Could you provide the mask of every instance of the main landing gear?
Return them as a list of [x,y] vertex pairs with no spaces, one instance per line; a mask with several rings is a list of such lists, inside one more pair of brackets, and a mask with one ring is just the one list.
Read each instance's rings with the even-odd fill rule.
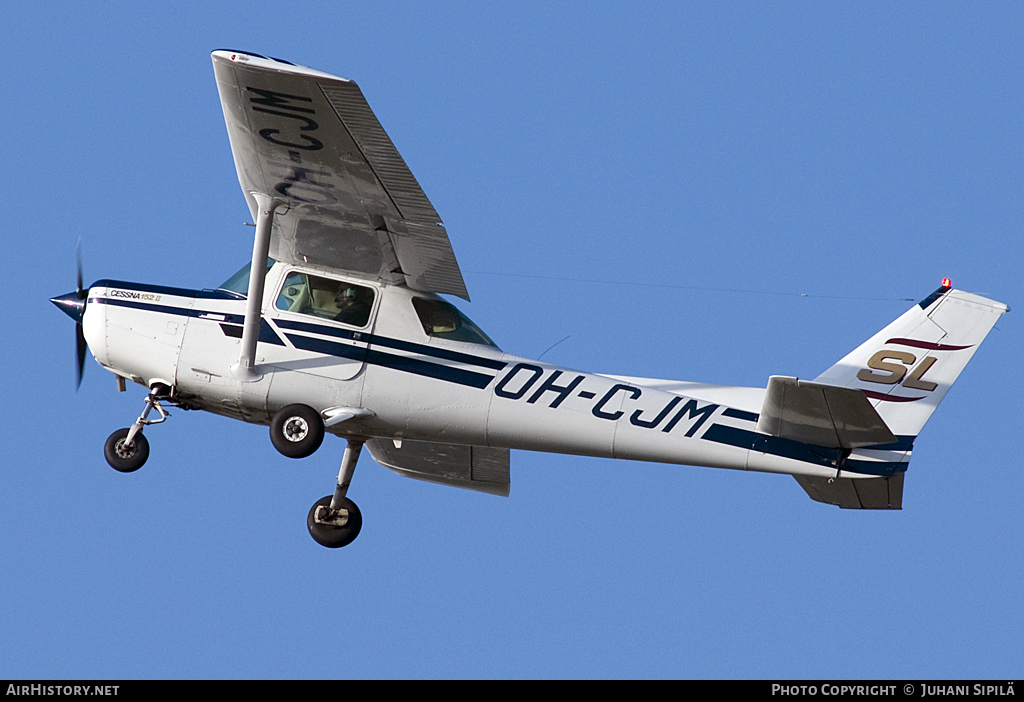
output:
[[270,428],[271,441],[278,451],[289,458],[304,458],[313,454],[321,445],[325,435],[325,426],[319,412],[306,405],[300,404],[292,404],[283,408],[273,416]]
[[[318,500],[311,508],[307,517],[307,528],[312,538],[318,543],[329,548],[338,548],[348,545],[357,537],[362,525],[361,513],[355,503],[345,497],[364,441],[360,439],[349,439],[344,455],[334,494]],[[325,435],[325,424],[319,412],[304,404],[291,404],[276,413],[271,422],[270,435],[274,447],[285,456],[292,458],[303,458],[311,455],[320,447]]]
[[343,458],[334,495],[323,497],[312,506],[307,517],[307,528],[312,538],[318,543],[329,548],[338,548],[348,545],[357,537],[362,525],[362,518],[358,507],[346,495],[363,444],[363,440],[349,439]]

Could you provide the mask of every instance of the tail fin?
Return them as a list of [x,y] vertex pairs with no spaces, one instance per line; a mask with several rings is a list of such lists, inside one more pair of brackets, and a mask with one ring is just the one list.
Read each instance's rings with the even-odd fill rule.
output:
[[819,376],[813,382],[862,390],[894,435],[915,438],[1001,315],[1010,309],[1004,304],[944,285]]
[[861,390],[890,431],[897,437],[896,443],[854,449],[844,465],[844,475],[833,478],[794,476],[812,499],[844,508],[863,509],[901,509],[905,470],[915,438],[1001,315],[1009,310],[1007,306],[980,296],[953,289],[944,285],[815,379],[814,383]]

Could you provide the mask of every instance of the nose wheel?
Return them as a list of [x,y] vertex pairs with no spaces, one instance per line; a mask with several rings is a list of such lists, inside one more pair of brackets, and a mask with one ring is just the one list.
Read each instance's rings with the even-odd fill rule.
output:
[[104,455],[109,465],[119,472],[128,473],[136,471],[144,465],[149,455],[149,442],[141,432],[137,433],[132,441],[128,443],[127,438],[130,432],[130,428],[123,428],[112,433],[108,438],[104,447]]
[[[144,465],[148,458],[150,451],[148,441],[142,432],[144,427],[166,421],[169,415],[160,403],[160,399],[170,399],[170,388],[163,385],[154,385],[145,401],[145,408],[140,416],[131,427],[117,430],[111,434],[105,442],[104,455],[109,465],[119,472],[128,473],[136,471]],[[155,409],[161,418],[153,420],[148,419],[149,413]]]
[[321,498],[311,508],[307,517],[307,527],[311,537],[318,543],[329,548],[339,548],[350,544],[359,534],[362,524],[361,514],[354,502],[345,497],[363,444],[362,440],[349,439],[343,458],[334,495]]

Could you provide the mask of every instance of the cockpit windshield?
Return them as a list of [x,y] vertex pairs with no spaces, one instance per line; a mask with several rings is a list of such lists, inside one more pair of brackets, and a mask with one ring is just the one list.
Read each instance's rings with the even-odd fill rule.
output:
[[[219,289],[237,293],[245,297],[248,293],[248,289],[251,267],[251,261],[217,288]],[[268,257],[266,270],[269,271],[275,263],[274,259]]]

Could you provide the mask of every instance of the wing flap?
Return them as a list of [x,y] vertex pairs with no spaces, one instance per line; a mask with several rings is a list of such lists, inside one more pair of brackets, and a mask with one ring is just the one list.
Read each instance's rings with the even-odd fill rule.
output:
[[[455,260],[446,232],[440,225],[415,223],[408,222],[406,226],[407,233],[389,232],[401,270],[412,289],[418,290],[447,291],[469,300],[461,274],[457,267],[453,268],[445,264],[449,259]],[[455,292],[462,289],[463,293]]]
[[398,474],[411,478],[508,497],[510,489],[510,453],[508,449],[404,440],[398,445],[387,439],[372,439],[365,443],[375,461]]
[[756,430],[770,435],[825,447],[848,449],[895,443],[897,439],[883,421],[862,391],[799,380],[793,377],[772,376],[769,380]]

